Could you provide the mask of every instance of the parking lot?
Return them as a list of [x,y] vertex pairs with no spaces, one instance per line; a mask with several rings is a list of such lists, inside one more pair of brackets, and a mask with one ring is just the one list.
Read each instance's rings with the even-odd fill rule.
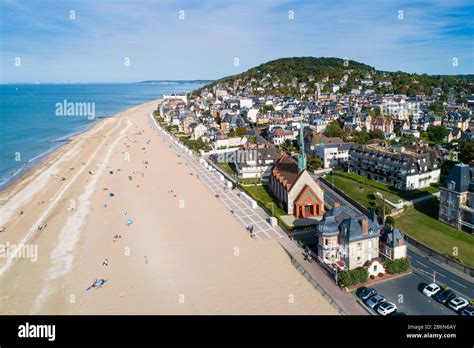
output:
[[[398,307],[397,312],[401,312],[407,315],[456,315],[458,314],[437,301],[422,294],[421,290],[424,286],[431,282],[429,278],[414,273],[394,279],[389,280],[370,286],[376,289],[377,293],[383,295],[386,299],[386,301],[394,303]],[[354,296],[356,296],[354,291]]]

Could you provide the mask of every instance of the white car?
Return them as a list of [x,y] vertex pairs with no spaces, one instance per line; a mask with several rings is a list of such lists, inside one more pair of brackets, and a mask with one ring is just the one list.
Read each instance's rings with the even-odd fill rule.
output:
[[397,310],[397,306],[394,304],[390,302],[383,302],[378,306],[377,311],[379,314],[385,316],[394,312]]
[[423,294],[429,297],[431,297],[439,292],[441,289],[437,284],[433,283],[426,286],[425,287],[422,292],[423,292]]
[[461,297],[457,297],[448,302],[448,306],[455,311],[459,311],[459,310],[464,308],[468,306],[469,304],[469,302],[465,299]]

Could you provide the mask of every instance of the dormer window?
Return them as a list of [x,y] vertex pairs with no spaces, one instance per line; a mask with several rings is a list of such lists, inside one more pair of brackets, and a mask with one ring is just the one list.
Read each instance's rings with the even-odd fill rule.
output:
[[454,190],[455,188],[455,183],[456,185],[455,181],[450,181],[448,184],[448,189],[450,190]]

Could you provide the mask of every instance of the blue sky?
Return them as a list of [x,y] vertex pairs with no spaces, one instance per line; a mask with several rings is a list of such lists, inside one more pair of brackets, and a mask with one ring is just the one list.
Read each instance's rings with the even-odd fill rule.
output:
[[[238,73],[264,62],[282,57],[304,56],[348,58],[371,65],[378,69],[434,74],[474,74],[474,0],[433,1],[429,0],[392,1],[388,0],[348,0],[296,1],[262,0],[168,1],[138,0],[133,1],[115,0],[0,0],[0,82],[124,82],[157,79],[214,79]],[[15,57],[21,58],[21,66],[15,66]],[[454,68],[452,61],[456,57],[459,65]],[[239,66],[233,66],[236,56],[239,60]],[[70,19],[71,10],[75,12],[75,19]],[[180,11],[184,11],[184,19],[179,19]],[[290,20],[289,11],[293,11],[295,17]],[[131,65],[124,66],[127,57]]]

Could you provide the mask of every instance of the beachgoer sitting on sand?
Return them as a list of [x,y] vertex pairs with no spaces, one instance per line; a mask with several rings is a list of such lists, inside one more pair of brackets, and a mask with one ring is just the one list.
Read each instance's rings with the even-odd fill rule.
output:
[[6,227],[4,226],[3,225],[0,229],[0,233],[3,232],[7,231],[6,230]]

